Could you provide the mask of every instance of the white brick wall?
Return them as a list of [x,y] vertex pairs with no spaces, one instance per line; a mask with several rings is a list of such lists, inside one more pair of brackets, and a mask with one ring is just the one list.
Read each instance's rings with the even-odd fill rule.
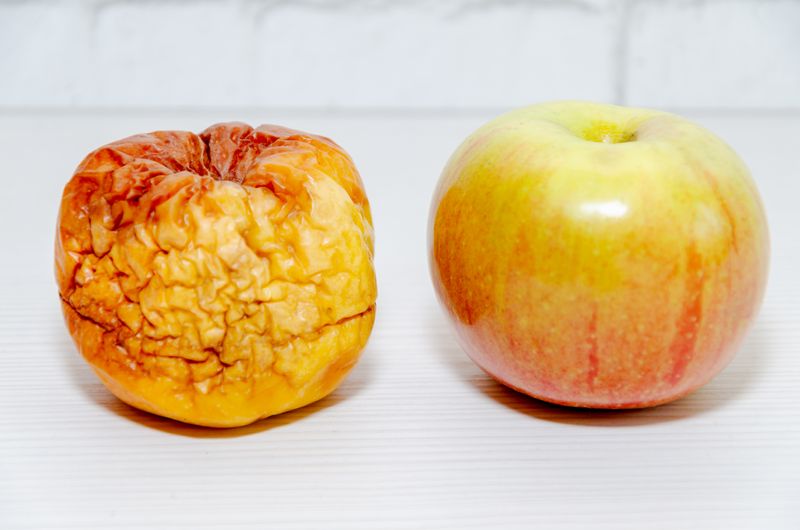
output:
[[0,0],[0,107],[224,107],[241,106],[339,108],[502,108],[555,98],[584,98],[654,106],[692,108],[800,108],[800,0],[290,0],[166,1],[96,0]]
[[627,97],[630,103],[644,105],[694,107],[773,107],[800,107],[800,2],[793,0],[731,0],[727,1],[667,2],[636,2],[630,15],[630,34],[628,45]]

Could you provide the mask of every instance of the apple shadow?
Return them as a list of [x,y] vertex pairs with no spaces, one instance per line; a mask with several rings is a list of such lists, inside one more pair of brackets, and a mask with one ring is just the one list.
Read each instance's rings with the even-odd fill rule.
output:
[[732,362],[713,380],[693,393],[670,403],[650,408],[615,410],[576,408],[549,403],[511,389],[498,382],[473,363],[461,348],[443,312],[437,307],[432,307],[430,313],[432,349],[439,355],[441,362],[449,368],[454,375],[489,399],[521,414],[537,420],[582,426],[631,427],[677,421],[702,415],[721,408],[743,397],[757,382],[766,370],[770,348],[770,339],[768,331],[762,322],[756,321]]
[[147,428],[185,437],[198,438],[234,438],[251,435],[287,426],[300,421],[313,414],[336,406],[361,392],[372,379],[373,364],[370,360],[369,345],[362,354],[361,359],[336,390],[321,400],[297,409],[259,420],[249,425],[231,428],[216,428],[191,425],[143,411],[131,406],[115,397],[102,383],[83,359],[72,342],[66,330],[62,328],[59,343],[64,343],[62,348],[64,367],[76,388],[92,403],[116,416]]

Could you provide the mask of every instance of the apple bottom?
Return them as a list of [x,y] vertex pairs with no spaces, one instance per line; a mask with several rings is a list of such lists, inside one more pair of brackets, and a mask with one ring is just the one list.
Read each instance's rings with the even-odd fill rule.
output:
[[684,378],[674,383],[664,381],[655,388],[649,385],[637,389],[634,385],[638,374],[631,374],[631,386],[623,390],[602,387],[591,389],[581,386],[558,385],[538,375],[527,375],[511,365],[505,357],[496,353],[484,355],[475,342],[475,337],[462,335],[468,330],[460,329],[456,335],[462,349],[479,368],[497,382],[517,392],[538,400],[561,406],[589,409],[612,410],[646,408],[666,404],[687,396],[709,382],[730,362],[741,343],[742,336],[738,337],[722,351],[700,356],[705,358],[706,362],[714,359],[713,363],[705,365],[703,370],[686,374]]
[[[69,305],[62,302],[62,309],[70,332],[78,345],[81,354],[111,393],[127,404],[147,412],[186,423],[207,427],[236,427],[243,426],[264,418],[299,408],[321,399],[336,389],[358,360],[373,326],[375,314],[374,307],[341,323],[324,328],[309,346],[310,361],[321,364],[300,381],[293,378],[299,374],[283,374],[271,369],[245,379],[223,383],[207,393],[195,390],[192,385],[163,376],[142,372],[117,342],[117,330],[107,330],[81,316]],[[335,353],[334,358],[324,359],[319,352]]]
[[[478,362],[472,359],[479,367],[483,371],[494,380],[504,386],[514,391],[537,400],[560,406],[567,407],[601,410],[614,410],[637,409],[647,408],[662,405],[673,402],[684,397],[706,383],[702,383],[697,386],[680,392],[672,396],[645,401],[633,401],[617,403],[601,403],[576,401],[556,399],[534,392],[528,391],[505,380],[500,377],[496,376],[481,366]],[[711,375],[708,380],[712,379]]]

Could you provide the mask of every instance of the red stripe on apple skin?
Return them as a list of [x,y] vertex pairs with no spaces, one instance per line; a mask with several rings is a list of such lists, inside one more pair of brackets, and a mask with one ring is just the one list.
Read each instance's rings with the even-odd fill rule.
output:
[[594,391],[594,383],[599,371],[598,346],[597,341],[597,307],[595,306],[592,311],[588,327],[588,338],[587,342],[589,367],[587,381],[590,389]]
[[737,224],[726,199],[723,195],[719,187],[719,185],[714,175],[708,171],[703,171],[703,175],[708,183],[715,198],[716,198],[720,208],[729,225],[731,236],[731,244],[734,251],[738,253],[738,245]]
[[669,382],[675,385],[683,376],[686,368],[694,355],[694,352],[703,312],[703,288],[704,284],[702,258],[692,243],[686,250],[686,283],[682,310],[677,325],[676,333],[670,346],[671,355],[674,361],[672,370],[668,377]]

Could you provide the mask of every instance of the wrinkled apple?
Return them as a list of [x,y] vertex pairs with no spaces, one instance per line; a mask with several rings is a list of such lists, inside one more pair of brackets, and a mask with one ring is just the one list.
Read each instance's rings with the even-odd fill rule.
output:
[[100,148],[84,159],[63,192],[56,237],[56,275],[66,323],[80,351],[106,386],[122,400],[138,408],[189,423],[220,427],[238,426],[308,404],[330,393],[355,363],[369,335],[374,319],[376,285],[372,262],[373,236],[369,206],[358,174],[348,154],[327,138],[269,125],[254,129],[242,123],[214,125],[199,135],[188,132],[164,131],[131,137]]

